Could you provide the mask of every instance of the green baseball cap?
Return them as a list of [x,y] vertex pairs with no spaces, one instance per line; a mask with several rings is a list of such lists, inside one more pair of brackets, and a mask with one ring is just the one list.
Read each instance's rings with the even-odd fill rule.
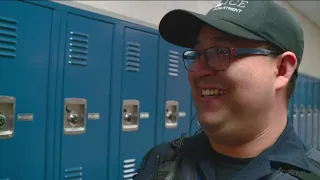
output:
[[161,19],[159,26],[159,32],[164,39],[170,43],[187,48],[191,48],[195,45],[196,39],[200,30],[203,25],[208,25],[225,33],[238,37],[250,40],[264,41],[274,45],[284,51],[290,51],[296,54],[297,60],[297,66],[299,66],[303,55],[304,45],[303,31],[299,22],[284,8],[272,0],[222,0],[217,6],[213,8],[205,15],[200,14],[186,10],[177,9],[169,12]]

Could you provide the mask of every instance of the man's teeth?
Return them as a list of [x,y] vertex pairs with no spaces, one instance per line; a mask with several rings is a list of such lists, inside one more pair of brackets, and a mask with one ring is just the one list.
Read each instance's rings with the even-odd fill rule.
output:
[[203,89],[202,91],[202,95],[205,96],[215,96],[222,95],[226,94],[226,90],[218,89]]

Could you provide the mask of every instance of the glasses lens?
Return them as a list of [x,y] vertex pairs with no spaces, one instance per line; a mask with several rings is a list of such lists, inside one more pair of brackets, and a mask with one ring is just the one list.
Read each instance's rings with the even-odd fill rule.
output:
[[222,70],[226,69],[229,65],[229,62],[230,50],[226,48],[214,47],[216,48],[211,48],[206,50],[205,54],[208,61],[208,65],[213,68],[217,70]]
[[195,68],[196,63],[195,65],[198,55],[198,53],[196,51],[192,50],[187,50],[189,51],[185,51],[183,55],[183,57],[184,63],[187,69],[192,71],[192,70],[196,69]]

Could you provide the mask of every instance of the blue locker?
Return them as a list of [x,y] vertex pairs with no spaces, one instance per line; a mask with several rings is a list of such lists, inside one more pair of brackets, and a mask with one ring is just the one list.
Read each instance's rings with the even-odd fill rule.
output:
[[159,106],[162,106],[159,112],[158,119],[158,125],[160,124],[159,128],[164,129],[162,135],[162,141],[165,142],[171,141],[173,139],[179,137],[183,133],[188,133],[190,125],[190,121],[191,91],[189,83],[187,76],[188,71],[185,69],[184,64],[182,59],[182,55],[185,50],[185,48],[175,46],[160,38],[160,59],[159,63],[164,63],[165,70],[158,72],[161,73],[165,73],[162,79],[161,75],[158,81],[165,80],[165,86],[159,86],[159,92],[165,90],[165,97],[164,101],[159,100]]
[[293,116],[294,100],[294,94],[293,94],[290,99],[289,101],[288,110],[288,115],[290,123],[292,123],[297,133],[297,131],[298,125],[296,121],[295,122]]
[[307,104],[306,106],[307,100],[307,92],[306,94],[307,87],[306,80],[306,76],[302,74],[300,74],[298,80],[298,92],[297,104],[299,108],[299,117],[298,115],[299,121],[299,135],[303,142],[304,140],[304,143],[307,139],[306,138],[306,129],[307,129],[306,125],[307,119],[306,114],[306,110]]
[[307,94],[306,98],[307,108],[307,124],[306,137],[307,145],[308,143],[311,147],[313,144],[313,98],[312,94],[313,86],[313,81],[312,77],[308,76],[306,76],[306,82]]
[[301,130],[300,131],[299,117],[300,113],[299,108],[300,107],[299,100],[299,95],[301,87],[300,86],[300,77],[299,75],[297,80],[296,87],[296,88],[292,96],[293,96],[293,100],[292,103],[293,101],[292,110],[292,119],[294,128],[297,134],[299,135],[299,134]]
[[[58,75],[62,78],[58,87],[62,89],[62,98],[58,107],[62,111],[59,120],[60,124],[56,128],[61,135],[61,140],[60,145],[55,148],[59,152],[56,156],[60,161],[60,179],[70,178],[93,179],[107,179],[108,146],[110,94],[111,63],[112,57],[114,25],[110,23],[69,13],[63,16],[63,22],[61,28],[63,35],[61,38],[61,59],[59,69],[62,69]],[[60,139],[57,138],[57,145]]]
[[320,79],[316,79],[316,86],[315,84],[316,88],[315,90],[316,92],[317,96],[316,100],[317,98],[316,104],[318,111],[318,150],[320,150]]
[[120,142],[119,157],[118,161],[120,170],[118,175],[119,176],[113,179],[130,179],[134,174],[136,169],[140,163],[144,154],[152,147],[156,144],[156,124],[157,86],[157,69],[159,42],[159,37],[156,33],[147,32],[148,29],[125,27],[117,32],[123,32],[123,38],[121,42],[124,42],[122,49],[122,62],[121,95],[121,99],[122,103],[120,111],[121,115],[121,126],[111,127],[114,128],[120,128],[121,132],[119,136]]
[[318,103],[318,95],[319,97],[317,84],[318,80],[315,78],[313,78],[313,87],[312,93],[313,115],[313,148],[318,149],[318,140],[319,126],[318,109],[317,105]]
[[52,23],[57,20],[53,16],[53,10],[23,2],[17,1],[6,1],[1,3],[0,10],[0,81],[2,85],[0,89],[0,175],[0,179],[25,179],[42,180],[45,178],[46,148],[46,124],[48,119],[52,120],[48,115],[48,91],[49,67],[51,55],[51,39]]

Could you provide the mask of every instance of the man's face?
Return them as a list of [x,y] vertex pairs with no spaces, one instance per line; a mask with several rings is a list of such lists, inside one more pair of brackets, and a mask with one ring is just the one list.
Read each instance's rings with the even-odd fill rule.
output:
[[[272,57],[255,55],[239,57],[231,57],[229,66],[227,70],[215,72],[206,65],[206,61],[203,54],[199,59],[196,60],[197,71],[189,72],[188,77],[192,90],[192,94],[198,114],[198,120],[205,132],[213,135],[217,137],[222,137],[227,134],[233,133],[238,134],[248,133],[247,136],[251,136],[251,130],[258,129],[267,124],[262,120],[266,115],[267,109],[271,108],[275,100],[275,91],[276,73],[277,67],[276,62]],[[198,43],[194,49],[201,52],[205,49],[214,46],[241,48],[259,48],[258,43],[246,40],[236,39],[224,34],[209,27],[203,27],[198,36]],[[217,96],[214,92],[219,92]]]

